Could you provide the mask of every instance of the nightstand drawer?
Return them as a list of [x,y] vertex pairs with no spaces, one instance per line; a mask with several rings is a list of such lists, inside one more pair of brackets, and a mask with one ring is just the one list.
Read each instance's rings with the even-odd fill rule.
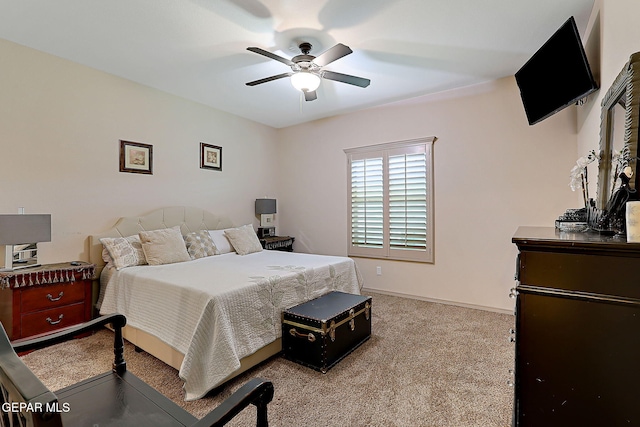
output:
[[50,309],[84,301],[85,297],[85,284],[81,281],[70,284],[60,284],[41,287],[34,287],[22,290],[21,299],[21,312],[24,314],[35,311]]
[[28,336],[51,332],[63,328],[77,324],[85,321],[85,304],[81,302],[76,304],[25,314],[21,315],[21,322],[22,336]]

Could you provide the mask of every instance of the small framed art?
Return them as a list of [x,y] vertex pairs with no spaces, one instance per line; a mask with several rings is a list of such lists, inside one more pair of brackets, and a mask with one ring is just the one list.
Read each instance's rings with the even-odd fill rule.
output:
[[203,143],[200,143],[200,160],[201,158],[200,168],[222,171],[222,147],[212,145]]
[[120,140],[120,172],[124,172],[146,174],[153,174],[153,149],[152,145],[128,141]]

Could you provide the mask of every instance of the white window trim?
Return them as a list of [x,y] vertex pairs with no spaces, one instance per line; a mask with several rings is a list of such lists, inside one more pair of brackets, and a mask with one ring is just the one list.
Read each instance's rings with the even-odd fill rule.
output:
[[[423,138],[379,144],[369,146],[346,149],[344,151],[347,156],[347,198],[348,256],[407,261],[415,261],[429,263],[434,263],[434,211],[433,196],[434,192],[433,177],[433,144],[437,138],[433,136]],[[385,243],[382,248],[366,248],[352,245],[352,212],[350,207],[352,202],[351,197],[351,161],[371,157],[377,153],[383,155],[385,183],[388,175],[387,162],[389,153],[399,149],[404,150],[412,147],[420,147],[426,152],[427,168],[426,174],[427,196],[426,200],[427,226],[426,251],[411,251],[396,249],[390,249],[388,241],[389,227],[388,215],[385,215],[384,224]],[[384,192],[384,210],[388,212],[388,191]]]

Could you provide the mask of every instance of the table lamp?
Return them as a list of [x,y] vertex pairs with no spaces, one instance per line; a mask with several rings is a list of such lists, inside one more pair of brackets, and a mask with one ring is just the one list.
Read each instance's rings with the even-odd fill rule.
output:
[[258,236],[261,237],[275,236],[274,215],[276,212],[276,199],[261,198],[263,199],[256,199],[255,204],[255,214],[260,216],[260,226],[258,230]]

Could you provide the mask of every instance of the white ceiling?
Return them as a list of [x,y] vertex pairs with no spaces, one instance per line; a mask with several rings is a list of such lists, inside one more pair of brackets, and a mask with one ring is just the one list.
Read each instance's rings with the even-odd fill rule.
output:
[[[369,107],[513,75],[558,27],[573,15],[583,33],[595,0],[98,0],[0,0],[0,37],[24,45],[278,128]],[[327,70],[369,78],[372,82],[366,89],[324,79],[317,92],[318,100],[306,103],[286,78],[252,87],[245,86],[246,82],[290,71],[287,65],[245,50],[252,45],[288,58],[300,53],[296,46],[301,40],[313,43],[311,54],[315,56],[339,42],[349,46],[355,52],[326,66]]]

